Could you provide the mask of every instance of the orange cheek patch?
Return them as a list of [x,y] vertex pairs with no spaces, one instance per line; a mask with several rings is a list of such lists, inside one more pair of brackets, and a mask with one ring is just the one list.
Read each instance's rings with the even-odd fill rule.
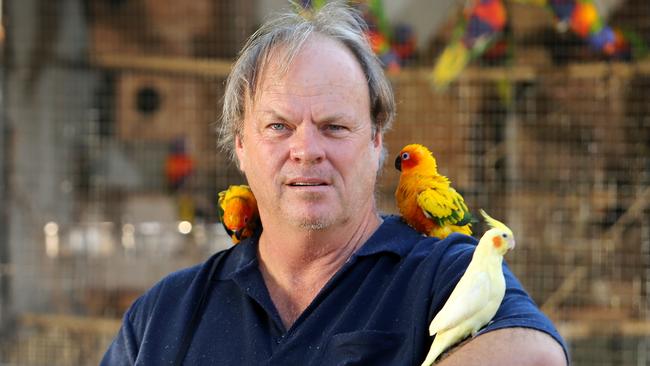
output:
[[502,244],[502,238],[500,236],[496,236],[492,238],[492,241],[495,248],[499,248]]

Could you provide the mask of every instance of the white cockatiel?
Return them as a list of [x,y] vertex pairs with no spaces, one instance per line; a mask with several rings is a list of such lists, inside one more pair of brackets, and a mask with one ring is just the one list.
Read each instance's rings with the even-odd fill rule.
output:
[[462,340],[470,334],[473,336],[494,317],[501,303],[505,293],[505,281],[502,269],[503,255],[509,250],[515,248],[515,240],[512,232],[506,225],[488,216],[482,209],[481,212],[490,228],[481,238],[476,248],[471,261],[466,271],[461,278],[443,307],[436,315],[430,324],[429,330],[430,334],[435,336],[429,352],[422,366],[430,365],[449,347]]

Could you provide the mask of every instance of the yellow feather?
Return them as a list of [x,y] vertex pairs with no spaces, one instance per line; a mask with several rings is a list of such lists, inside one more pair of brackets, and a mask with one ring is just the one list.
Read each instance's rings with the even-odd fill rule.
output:
[[417,144],[409,144],[402,149],[396,160],[396,167],[401,170],[400,180],[395,193],[396,202],[401,215],[408,224],[423,234],[442,239],[455,232],[471,235],[471,225],[468,220],[471,216],[462,196],[455,190],[451,186],[448,178],[438,173],[436,160],[431,153],[425,146]]
[[511,229],[501,222],[491,217],[482,209],[479,210],[486,222],[491,228],[500,229],[512,235],[512,233]]
[[430,335],[435,335],[432,345],[422,366],[429,366],[448,348],[461,341],[469,335],[473,336],[494,317],[503,299],[505,292],[505,281],[502,270],[503,254],[514,247],[514,237],[509,228],[499,221],[492,218],[481,209],[481,213],[492,228],[484,233],[479,242],[467,268],[440,311],[436,314],[429,327]]
[[220,219],[226,231],[231,237],[233,243],[236,244],[242,240],[252,236],[256,229],[261,226],[256,200],[249,186],[245,185],[232,185],[227,189],[218,193],[218,201],[220,209]]
[[436,90],[443,90],[461,74],[462,70],[466,67],[469,62],[469,52],[462,42],[456,42],[448,46],[447,46],[437,61],[431,74],[432,81]]

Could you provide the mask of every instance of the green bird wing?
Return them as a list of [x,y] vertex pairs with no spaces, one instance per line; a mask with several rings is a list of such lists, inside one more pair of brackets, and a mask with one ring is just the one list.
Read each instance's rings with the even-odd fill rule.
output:
[[425,216],[435,221],[440,226],[444,226],[450,224],[460,226],[471,223],[472,219],[471,215],[461,195],[456,192],[453,188],[446,187],[441,189],[434,187],[423,191],[418,195],[417,200],[418,205],[422,210]]

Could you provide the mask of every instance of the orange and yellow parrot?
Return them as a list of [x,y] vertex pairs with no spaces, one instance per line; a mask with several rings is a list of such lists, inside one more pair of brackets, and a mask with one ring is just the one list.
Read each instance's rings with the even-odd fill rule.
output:
[[401,173],[399,183],[395,193],[397,205],[403,218],[407,223],[418,231],[426,235],[443,239],[454,232],[472,235],[471,226],[472,217],[461,195],[451,187],[449,179],[438,173],[436,160],[426,147],[418,144],[411,144],[404,147],[395,160],[395,166]]
[[257,206],[257,202],[248,185],[231,185],[229,188],[219,193],[218,198],[220,219],[226,231],[232,240],[233,244],[237,244],[241,241],[253,235],[257,229],[261,228],[261,223]]

